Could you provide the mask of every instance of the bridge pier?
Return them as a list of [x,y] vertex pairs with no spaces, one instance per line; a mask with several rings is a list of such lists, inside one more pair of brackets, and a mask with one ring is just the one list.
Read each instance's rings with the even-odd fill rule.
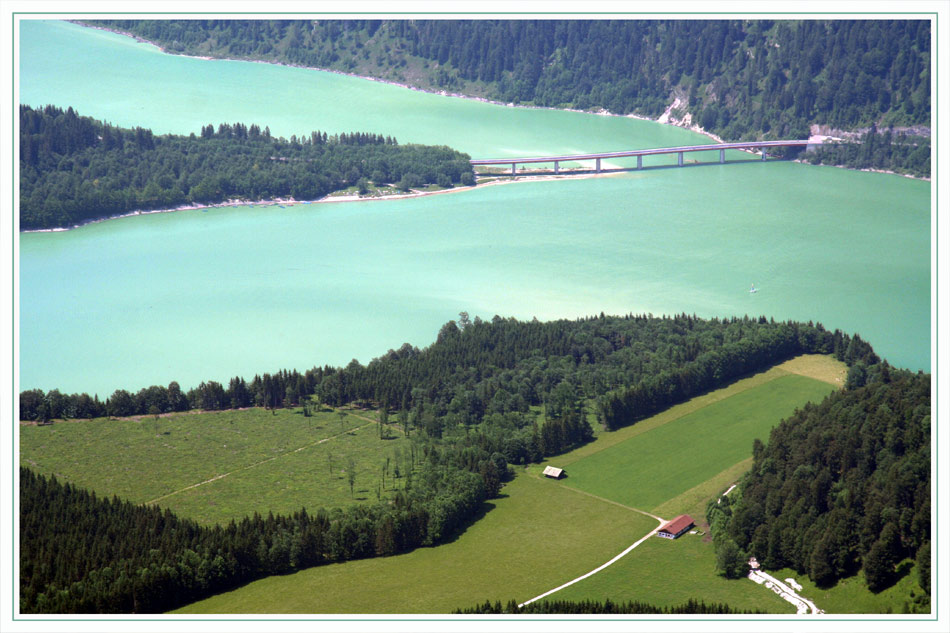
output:
[[720,155],[719,160],[720,164],[724,164],[725,162],[725,150],[721,149],[719,151]]
[[595,162],[595,172],[600,174],[601,170],[601,159],[596,157]]
[[762,152],[762,161],[766,161],[767,157],[767,153],[765,149],[763,147]]
[[554,161],[554,171],[555,175],[559,174],[559,161]]
[[684,163],[684,152],[678,152],[678,166],[682,167]]
[[637,155],[637,168],[638,170],[642,169],[642,155]]
[[514,163],[512,163],[511,168],[511,173],[512,177],[515,177],[516,175],[516,164]]

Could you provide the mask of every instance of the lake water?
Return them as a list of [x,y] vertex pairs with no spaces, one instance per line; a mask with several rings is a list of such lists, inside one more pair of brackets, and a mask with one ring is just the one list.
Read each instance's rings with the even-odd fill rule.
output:
[[[405,342],[424,347],[434,340],[440,326],[463,310],[486,319],[496,315],[546,319],[605,313],[694,313],[700,316],[764,315],[778,319],[812,320],[863,336],[893,365],[930,370],[931,228],[930,184],[900,177],[781,162],[763,162],[732,152],[733,163],[649,169],[596,179],[507,184],[414,199],[313,205],[224,208],[122,218],[65,232],[20,234],[20,387],[110,394],[117,388],[134,389],[177,380],[186,388],[206,380],[358,360],[364,363]],[[254,63],[199,60],[167,55],[125,37],[60,22],[22,22],[19,101],[36,107],[50,103],[120,125],[150,127],[156,132],[190,133],[211,122],[256,122],[278,135],[363,130],[396,136],[402,142],[446,144],[479,157],[657,147],[707,141],[683,129],[627,118],[506,107],[430,94],[324,72]],[[717,152],[698,157],[715,164]]]

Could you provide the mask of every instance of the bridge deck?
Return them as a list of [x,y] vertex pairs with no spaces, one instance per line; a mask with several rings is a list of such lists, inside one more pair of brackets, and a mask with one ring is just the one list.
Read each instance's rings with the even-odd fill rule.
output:
[[769,141],[720,143],[673,147],[618,151],[583,154],[536,157],[477,159],[470,160],[471,165],[513,165],[523,163],[534,163],[604,159],[690,152],[735,149],[762,149],[774,147],[791,147],[798,146],[802,147],[812,144],[807,140],[782,140],[780,141]]

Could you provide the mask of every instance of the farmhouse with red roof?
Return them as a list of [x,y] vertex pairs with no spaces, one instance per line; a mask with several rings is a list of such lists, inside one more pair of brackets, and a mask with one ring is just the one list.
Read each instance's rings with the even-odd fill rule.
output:
[[657,536],[663,538],[672,539],[676,538],[685,532],[690,528],[694,526],[694,521],[690,516],[685,514],[679,516],[662,526],[657,532]]

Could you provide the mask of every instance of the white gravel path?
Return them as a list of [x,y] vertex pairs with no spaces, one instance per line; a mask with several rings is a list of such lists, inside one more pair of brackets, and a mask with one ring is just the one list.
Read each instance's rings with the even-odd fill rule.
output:
[[548,596],[558,591],[576,583],[601,571],[619,560],[642,543],[654,535],[663,525],[667,523],[667,520],[653,517],[659,519],[659,525],[646,535],[616,556],[597,568],[562,585],[550,590],[527,601],[517,606],[521,607]]

